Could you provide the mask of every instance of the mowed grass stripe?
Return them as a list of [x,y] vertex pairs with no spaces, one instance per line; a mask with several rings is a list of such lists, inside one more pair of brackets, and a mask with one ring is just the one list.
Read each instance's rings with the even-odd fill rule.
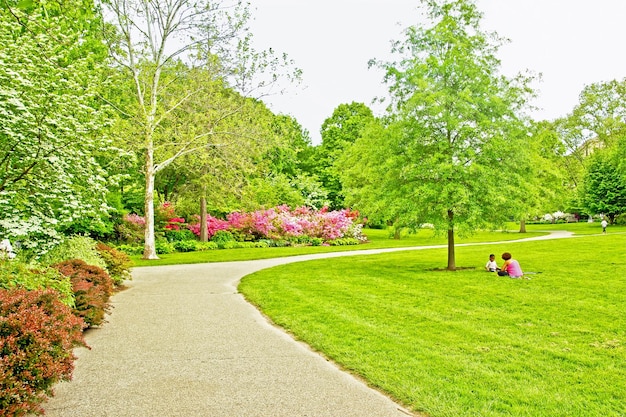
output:
[[[344,367],[356,373],[413,409],[434,416],[624,416],[626,412],[626,251],[626,234],[608,234],[566,239],[457,248],[457,266],[476,266],[475,270],[449,272],[433,270],[445,266],[446,251],[441,249],[393,253],[290,264],[256,273],[243,279],[239,290],[276,323]],[[540,272],[527,281],[502,278],[481,270],[490,252],[498,254],[509,250],[526,271]]]

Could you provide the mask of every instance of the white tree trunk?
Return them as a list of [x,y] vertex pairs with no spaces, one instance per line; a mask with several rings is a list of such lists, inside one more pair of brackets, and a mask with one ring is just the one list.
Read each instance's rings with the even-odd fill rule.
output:
[[[200,208],[200,239],[203,243],[208,241],[207,213],[206,202],[206,197],[203,193],[201,199]],[[206,187],[203,187],[204,194]]]
[[155,242],[154,205],[154,188],[155,172],[153,160],[153,150],[151,145],[147,150],[146,154],[145,177],[146,175],[145,190],[145,223],[144,246],[143,259],[159,259],[156,253]]

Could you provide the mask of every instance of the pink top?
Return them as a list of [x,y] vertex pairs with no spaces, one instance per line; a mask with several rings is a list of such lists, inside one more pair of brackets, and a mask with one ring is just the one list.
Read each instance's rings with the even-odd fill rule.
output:
[[511,259],[509,264],[507,267],[507,271],[511,277],[519,277],[523,276],[523,273],[519,264],[518,261]]

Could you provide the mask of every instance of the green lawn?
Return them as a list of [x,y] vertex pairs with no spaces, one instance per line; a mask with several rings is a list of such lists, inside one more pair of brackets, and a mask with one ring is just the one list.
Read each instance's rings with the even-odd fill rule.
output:
[[[290,264],[256,273],[243,279],[239,290],[275,322],[345,368],[357,374],[412,409],[433,417],[486,416],[603,416],[626,416],[626,236],[624,228],[610,228],[608,235],[597,235],[601,230],[598,224],[580,224],[528,226],[534,230],[568,229],[585,236],[568,239],[457,247],[457,265],[473,266],[477,269],[452,272],[434,270],[446,266],[446,249],[395,252],[386,254],[333,259],[332,263],[322,260]],[[499,254],[509,250],[526,271],[542,272],[531,276],[532,280],[516,280],[481,271],[489,253]],[[497,238],[519,238],[517,233],[496,233]],[[378,237],[371,240],[378,245]]]

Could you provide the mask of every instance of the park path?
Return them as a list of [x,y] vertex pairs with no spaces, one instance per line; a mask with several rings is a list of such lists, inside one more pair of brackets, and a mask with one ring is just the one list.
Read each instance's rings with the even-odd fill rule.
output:
[[[113,309],[107,323],[86,333],[86,340],[92,349],[78,348],[73,381],[56,384],[54,397],[44,406],[48,417],[165,417],[182,416],[215,417],[358,417],[405,417],[411,414],[401,406],[328,361],[271,324],[237,292],[237,285],[242,277],[256,271],[278,265],[314,259],[444,247],[437,245],[409,248],[380,249],[308,255],[265,260],[135,268],[128,289],[112,296]],[[568,237],[572,234],[554,232],[549,236],[515,240],[520,241]]]

